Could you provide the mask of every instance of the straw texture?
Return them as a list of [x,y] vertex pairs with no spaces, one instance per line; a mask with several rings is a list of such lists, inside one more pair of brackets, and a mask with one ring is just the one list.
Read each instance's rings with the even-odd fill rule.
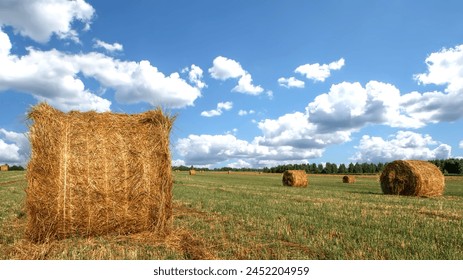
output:
[[305,187],[307,187],[308,183],[307,173],[303,170],[288,170],[283,173],[282,181],[284,186]]
[[355,176],[349,175],[344,175],[342,179],[343,183],[355,183],[356,179],[355,180]]
[[433,164],[427,161],[411,160],[398,160],[387,164],[380,177],[381,188],[384,194],[390,194],[416,196],[423,196],[430,197],[442,195],[445,187],[445,178],[439,169]]
[[148,230],[166,235],[170,230],[172,221],[172,185],[171,162],[169,147],[169,136],[174,118],[165,116],[160,109],[135,115],[72,111],[65,114],[42,102],[31,109],[29,117],[33,122],[29,134],[32,150],[32,156],[27,169],[28,184],[26,202],[28,221],[26,234],[29,239],[36,241],[65,238],[73,235],[88,236],[108,234],[126,234]]

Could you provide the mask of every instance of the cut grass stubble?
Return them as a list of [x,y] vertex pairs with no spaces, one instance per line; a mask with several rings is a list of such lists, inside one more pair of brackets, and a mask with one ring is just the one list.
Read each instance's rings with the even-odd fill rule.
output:
[[162,240],[148,233],[123,236],[113,235],[89,238],[72,238],[40,245],[34,245],[24,239],[25,216],[22,207],[24,196],[25,181],[0,186],[2,224],[0,228],[0,255],[2,259],[21,259],[25,258],[40,259],[463,259],[463,251],[461,239],[463,235],[463,202],[462,177],[447,177],[446,190],[442,198],[424,198],[383,195],[376,176],[357,176],[356,184],[342,184],[342,176],[310,175],[310,188],[298,188],[282,187],[281,174],[234,173],[230,174],[206,172],[191,176],[186,172],[176,172],[174,188],[174,234]]

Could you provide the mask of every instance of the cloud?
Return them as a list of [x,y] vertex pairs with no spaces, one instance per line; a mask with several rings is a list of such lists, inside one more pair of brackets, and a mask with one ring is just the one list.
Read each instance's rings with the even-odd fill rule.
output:
[[232,78],[239,78],[238,83],[231,91],[253,95],[257,95],[261,94],[265,90],[260,86],[256,86],[252,84],[252,78],[250,74],[242,68],[242,66],[237,61],[221,56],[217,56],[213,61],[213,67],[209,68],[209,72],[212,78],[220,80],[226,80]]
[[248,110],[250,111],[243,110],[239,110],[238,114],[239,116],[243,116],[251,114],[253,114],[256,112],[253,110]]
[[[0,90],[6,90],[10,89],[31,94],[38,100],[47,102],[63,110],[69,110],[76,109],[85,110],[108,111],[110,106],[111,102],[92,93],[86,89],[83,83],[76,75],[81,71],[78,66],[72,61],[74,57],[54,50],[44,52],[28,48],[29,53],[20,57],[14,55],[10,55],[3,49],[0,54]],[[0,37],[4,37],[5,33],[0,30]]]
[[[250,142],[236,138],[236,136],[230,134],[220,135],[208,135],[189,135],[188,137],[179,139],[175,145],[175,149],[188,165],[203,165],[222,164],[228,161],[236,161],[241,160],[245,161],[253,166],[268,166],[276,162],[290,160],[297,162],[306,161],[307,159],[321,156],[322,150],[316,149],[298,149],[293,147],[287,146],[272,147],[259,145],[256,141]],[[193,150],[191,147],[195,147]]]
[[443,121],[454,121],[463,117],[463,111],[460,109],[463,108],[463,45],[459,45],[454,48],[443,49],[430,55],[426,58],[427,72],[415,75],[414,78],[420,83],[425,85],[430,84],[441,85],[446,86],[444,93],[437,91],[421,93],[417,92],[412,92],[403,96],[402,100],[402,104],[407,114],[424,123],[435,123]]
[[60,38],[68,38],[78,42],[77,32],[72,27],[72,22],[79,21],[85,24],[84,30],[88,30],[95,11],[91,5],[82,0],[76,0],[72,1],[66,0],[20,0],[10,1],[0,1],[0,27],[4,25],[9,25],[13,27],[15,31],[23,36],[27,36],[36,41],[45,44],[54,33]]
[[0,30],[0,42],[4,43],[0,49],[0,90],[6,90],[11,89],[31,94],[40,101],[45,101],[65,111],[72,110],[87,110],[106,111],[110,109],[111,102],[93,93],[85,88],[85,84],[78,76],[93,77],[102,87],[114,89],[116,100],[122,103],[132,103],[145,102],[155,106],[159,105],[171,108],[179,108],[192,105],[197,98],[201,95],[200,88],[190,85],[175,72],[167,76],[151,65],[149,61],[143,60],[139,62],[131,61],[122,61],[96,52],[75,54],[64,53],[56,50],[42,51],[28,48],[28,54],[19,57],[10,53],[11,45],[7,34]]
[[[363,85],[358,82],[344,82],[332,85],[327,93],[320,94],[306,106],[305,111],[285,114],[273,119],[266,119],[255,122],[262,133],[250,142],[234,138],[226,139],[219,138],[233,136],[207,135],[191,136],[181,139],[190,145],[197,144],[208,149],[182,152],[188,161],[215,164],[221,163],[228,164],[227,160],[236,162],[240,159],[254,166],[262,166],[268,164],[280,164],[294,161],[299,162],[315,157],[320,157],[328,146],[345,143],[352,140],[352,134],[369,125],[384,125],[389,127],[405,129],[417,129],[432,123],[457,120],[463,116],[463,85],[462,81],[463,71],[463,45],[452,49],[444,49],[427,57],[428,73],[415,75],[415,79],[422,84],[433,84],[445,86],[445,90],[420,93],[416,91],[404,94],[394,85],[378,81],[370,81]],[[422,135],[415,132],[401,130],[387,139],[366,135],[361,139],[353,159],[359,161],[388,161],[401,158],[429,159],[450,157],[452,149],[449,145],[435,141],[428,135]],[[332,70],[341,68],[344,63],[343,59],[320,68]],[[245,115],[247,111],[239,110],[238,115]],[[210,140],[210,147],[204,143]],[[463,149],[463,141],[458,145]],[[223,142],[230,140],[230,144]]]
[[322,64],[320,65],[319,63],[302,65],[296,68],[295,72],[306,76],[306,78],[311,80],[323,82],[324,81],[331,75],[331,70],[339,70],[344,66],[345,60],[342,58],[337,61],[332,62],[328,64]]
[[393,85],[376,81],[370,81],[364,87],[358,82],[353,83],[345,82],[338,84],[332,85],[329,92],[316,97],[313,102],[310,102],[306,108],[310,121],[318,126],[319,131],[336,130],[349,130],[358,129],[370,124],[382,124],[394,127],[417,128],[426,125],[423,121],[407,114],[404,114],[405,108],[401,106],[402,98],[398,89]]
[[248,162],[244,160],[240,159],[235,162],[228,164],[227,166],[231,168],[251,168],[252,166],[253,165]]
[[264,91],[264,89],[260,86],[254,86],[252,83],[252,79],[250,74],[246,73],[239,79],[238,84],[238,85],[233,88],[232,91],[236,92],[249,94],[252,95],[258,95]]
[[233,105],[233,103],[231,102],[221,102],[217,104],[217,108],[209,111],[203,111],[201,114],[201,116],[208,117],[220,116],[223,112],[223,110],[227,111],[232,109]]
[[123,46],[117,42],[112,44],[107,43],[97,39],[95,41],[94,48],[102,48],[108,51],[109,52],[116,52],[121,51],[123,50]]
[[185,68],[184,70],[189,72],[188,75],[190,83],[194,84],[198,89],[202,89],[207,86],[202,80],[203,74],[203,70],[199,67],[193,64],[192,64],[190,68]]
[[321,132],[316,125],[310,122],[307,115],[301,112],[296,112],[294,113],[286,114],[276,119],[266,119],[258,122],[258,128],[261,130],[262,134],[254,139],[261,145],[276,147],[281,146],[288,146],[301,149],[324,149],[327,145],[337,144],[350,141],[350,131],[335,130],[327,132]]
[[185,166],[185,164],[184,160],[177,159],[173,159],[175,160],[172,160],[172,166]]
[[445,49],[433,53],[428,56],[425,61],[427,65],[428,73],[417,74],[413,77],[420,83],[424,84],[447,85],[446,92],[452,93],[461,91],[463,88],[463,45],[460,45],[453,48]]
[[446,144],[442,144],[432,139],[432,137],[428,135],[423,135],[409,131],[399,131],[386,140],[380,137],[376,137],[365,135],[361,138],[359,145],[355,147],[358,151],[353,158],[354,161],[365,162],[388,162],[400,159],[417,159],[421,160],[440,159],[445,159],[451,157],[451,147]]
[[28,139],[26,134],[13,132],[0,128],[0,163],[6,163],[14,165],[25,165],[29,158],[30,152],[30,148]]
[[463,140],[459,142],[459,148],[462,149],[463,149]]
[[208,70],[212,78],[222,80],[226,80],[230,78],[238,78],[242,76],[246,73],[243,69],[239,63],[231,59],[225,57],[219,56],[213,60],[213,66]]
[[299,80],[294,77],[286,78],[282,77],[278,79],[278,81],[279,85],[288,88],[294,88],[292,87],[300,88],[304,88],[305,84],[303,81]]

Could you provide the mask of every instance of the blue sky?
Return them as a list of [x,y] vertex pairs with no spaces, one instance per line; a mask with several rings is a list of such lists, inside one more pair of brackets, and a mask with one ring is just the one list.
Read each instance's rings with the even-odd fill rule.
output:
[[267,0],[241,1],[118,1],[0,0],[0,163],[27,164],[30,152],[26,114],[32,105],[45,101],[62,110],[89,110],[136,113],[161,106],[167,111],[178,115],[171,137],[173,164],[215,167],[261,167],[289,163],[314,163],[383,162],[398,159],[431,159],[463,156],[463,26],[461,1],[271,1]]

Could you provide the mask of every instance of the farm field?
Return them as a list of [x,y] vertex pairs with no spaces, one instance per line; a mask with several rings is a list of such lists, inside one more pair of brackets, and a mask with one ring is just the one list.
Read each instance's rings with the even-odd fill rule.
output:
[[172,234],[166,237],[155,236],[149,233],[142,233],[125,236],[108,236],[85,238],[76,237],[44,244],[31,243],[23,237],[27,218],[23,206],[26,186],[25,172],[0,172],[0,259],[322,259],[463,259],[463,177],[446,177],[446,189],[443,197],[435,198],[423,198],[382,195],[377,176],[356,176],[355,184],[343,184],[340,175],[309,175],[309,188],[282,187],[281,174],[235,173],[204,172],[191,176],[184,172],[174,172],[174,228]]

